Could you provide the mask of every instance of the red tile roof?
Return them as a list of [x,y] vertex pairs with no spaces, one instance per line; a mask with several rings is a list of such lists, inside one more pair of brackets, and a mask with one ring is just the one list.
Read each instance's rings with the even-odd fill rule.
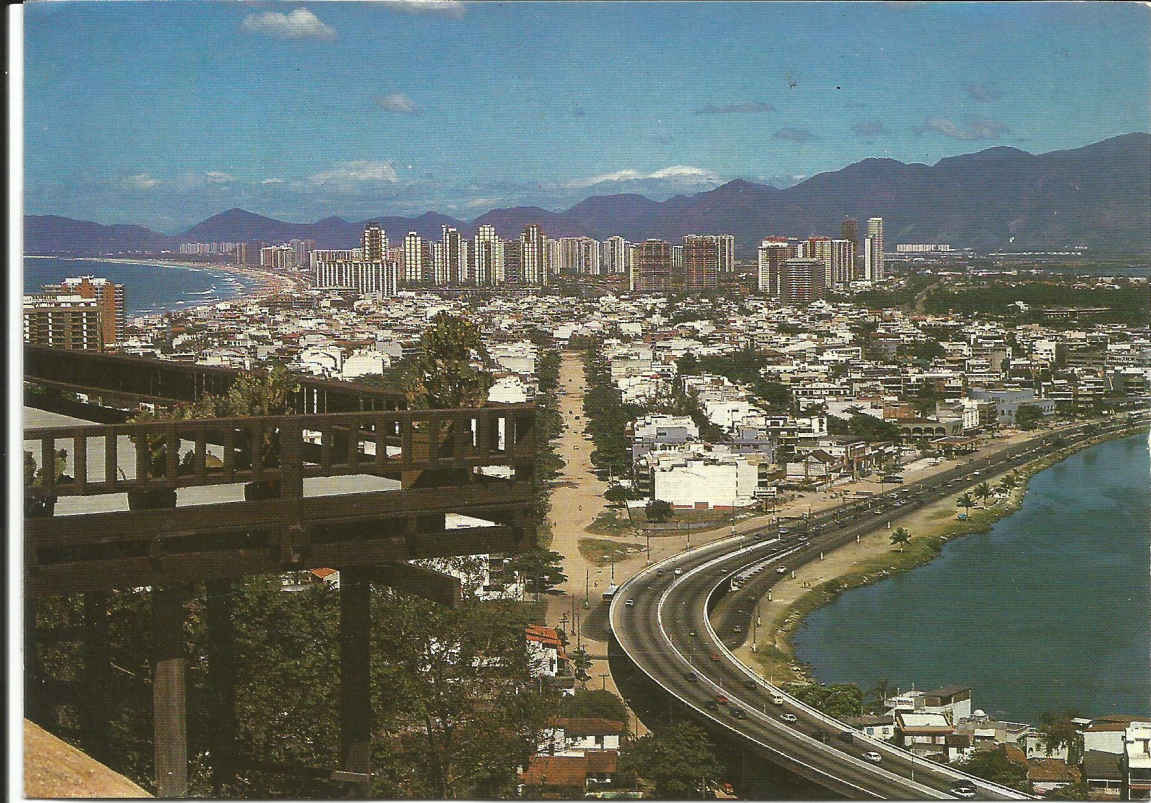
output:
[[529,786],[584,787],[588,771],[586,758],[581,756],[537,756],[532,757],[528,767],[521,775],[521,782]]
[[571,718],[561,717],[555,720],[556,727],[562,727],[567,735],[616,735],[624,733],[626,729],[625,723],[602,718],[586,717],[575,717]]

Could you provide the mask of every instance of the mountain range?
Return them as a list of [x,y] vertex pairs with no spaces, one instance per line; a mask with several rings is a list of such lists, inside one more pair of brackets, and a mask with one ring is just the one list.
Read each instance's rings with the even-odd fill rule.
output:
[[[617,233],[634,242],[647,238],[677,239],[687,233],[734,233],[738,254],[750,257],[760,239],[772,234],[837,236],[842,219],[856,217],[865,231],[867,217],[884,217],[887,250],[898,242],[950,242],[954,247],[1030,249],[1058,249],[1079,242],[1102,252],[1151,252],[1151,134],[1134,132],[1078,148],[1035,155],[1005,146],[940,160],[934,166],[872,157],[835,171],[821,173],[785,190],[737,179],[712,190],[659,202],[636,194],[593,196],[560,213],[533,207],[494,209],[468,222],[430,211],[417,217],[377,217],[394,243],[413,230],[426,238],[439,239],[441,225],[453,226],[469,236],[481,224],[492,224],[503,238],[515,237],[529,223],[538,223],[550,237],[587,235],[601,240]],[[25,215],[25,252],[32,254],[104,254],[119,251],[160,251],[188,241],[209,241],[314,239],[320,248],[344,248],[357,246],[364,222],[331,217],[311,223],[286,222],[231,208],[176,235],[162,234],[140,226],[99,224],[54,216]]]

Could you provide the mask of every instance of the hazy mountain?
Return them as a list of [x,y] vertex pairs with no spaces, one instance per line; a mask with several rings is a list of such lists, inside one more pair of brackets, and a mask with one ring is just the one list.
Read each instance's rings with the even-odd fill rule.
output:
[[[1151,251],[1151,134],[1133,133],[1079,148],[1036,155],[1011,147],[994,147],[975,153],[942,159],[934,165],[907,164],[891,159],[866,159],[783,190],[739,179],[709,191],[659,202],[635,194],[592,196],[561,213],[530,206],[491,210],[469,223],[432,212],[416,217],[377,217],[395,242],[411,229],[430,239],[439,239],[441,224],[455,226],[468,237],[479,224],[491,223],[503,237],[513,237],[529,223],[539,223],[549,237],[586,235],[602,239],[617,233],[635,241],[649,237],[676,238],[691,232],[734,233],[739,252],[749,256],[760,239],[768,234],[837,234],[844,217],[857,217],[862,232],[867,217],[884,217],[887,249],[899,242],[942,242],[978,248],[1059,248],[1078,242],[1102,250]],[[257,239],[277,242],[295,237],[316,239],[318,247],[354,247],[364,224],[334,217],[308,224],[286,223],[234,208],[206,220],[173,239],[141,227],[107,226],[52,216],[26,216],[26,251],[34,253],[152,249],[179,241]]]

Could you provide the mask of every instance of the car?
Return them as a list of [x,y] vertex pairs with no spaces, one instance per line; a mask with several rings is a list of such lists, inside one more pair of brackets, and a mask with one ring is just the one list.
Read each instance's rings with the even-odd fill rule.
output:
[[791,724],[797,722],[797,718],[794,714],[790,713],[784,713],[779,715],[779,719],[784,722]]
[[713,661],[717,662],[721,659],[717,651],[711,651],[709,654],[709,658]]
[[863,759],[872,763],[877,763],[877,764],[882,762],[882,756],[877,752],[873,751],[869,751],[862,754]]
[[755,680],[748,678],[743,681],[745,687],[752,690],[757,689],[758,685]]
[[786,574],[788,570],[786,566],[780,566],[776,568],[776,573],[780,575]]
[[779,695],[774,695],[771,699],[772,704],[777,705],[784,705],[784,698]]
[[718,711],[719,707],[718,703],[714,700],[708,699],[710,700],[705,701],[704,705],[708,710],[713,711]]
[[685,678],[690,682],[698,682],[698,676],[694,671],[690,671],[685,674]]
[[679,576],[683,574],[683,569],[681,568],[677,568],[673,571],[676,576]]
[[729,701],[727,697],[723,694],[715,695],[715,701],[721,705],[726,705]]
[[779,535],[782,536],[787,535],[790,531],[786,528],[780,528],[778,532]]
[[689,636],[694,638],[697,634],[695,630],[691,630],[690,632],[689,630]]
[[737,624],[732,626],[732,632],[736,634],[742,633],[743,629],[742,625]]
[[634,607],[635,603],[634,599],[627,599],[625,605],[629,607]]
[[960,782],[952,786],[948,791],[950,794],[963,799],[972,799],[976,797],[977,791],[975,785],[970,782]]
[[734,706],[729,710],[732,716],[737,719],[746,719],[746,714],[743,709]]

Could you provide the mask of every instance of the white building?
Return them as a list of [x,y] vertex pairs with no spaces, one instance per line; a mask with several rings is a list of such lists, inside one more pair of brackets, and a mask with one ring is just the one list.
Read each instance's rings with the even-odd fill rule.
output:
[[871,281],[880,281],[885,277],[884,256],[884,222],[882,217],[872,217],[867,220],[867,231],[865,261],[865,278]]
[[352,379],[371,374],[382,374],[384,369],[391,366],[391,357],[374,349],[358,349],[347,357],[341,370],[341,376],[345,379]]
[[734,504],[737,508],[755,503],[759,479],[758,465],[743,455],[725,455],[720,457],[668,455],[652,454],[652,498],[667,502],[677,508],[698,509],[730,509]]

